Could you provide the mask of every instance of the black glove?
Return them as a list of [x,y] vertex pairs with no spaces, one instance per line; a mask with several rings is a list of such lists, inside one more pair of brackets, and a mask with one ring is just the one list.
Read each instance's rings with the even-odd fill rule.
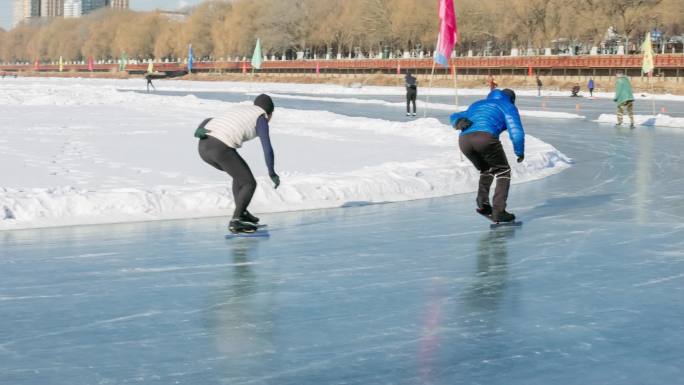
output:
[[274,173],[275,174],[270,175],[270,178],[274,184],[274,189],[276,189],[279,187],[280,183],[280,179],[278,175]]
[[518,163],[522,163],[524,159],[524,155],[522,155],[518,157],[517,160]]
[[466,118],[459,118],[454,126],[456,130],[460,130],[462,131],[468,129],[471,125],[472,127],[472,121]]

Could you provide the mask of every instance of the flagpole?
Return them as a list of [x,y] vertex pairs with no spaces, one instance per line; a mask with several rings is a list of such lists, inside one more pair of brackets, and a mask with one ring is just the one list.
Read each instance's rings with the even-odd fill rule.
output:
[[455,93],[455,105],[458,110],[459,102],[458,96],[457,79],[457,75],[456,66],[457,65],[453,64],[453,81]]
[[429,103],[429,92],[431,89],[432,82],[434,75],[436,64],[433,57],[433,60],[430,78],[429,80],[428,91],[426,94],[426,105],[424,109],[424,118],[426,117]]
[[436,64],[435,57],[435,53],[437,50],[439,46],[440,40],[440,35],[438,32],[437,41],[436,39],[435,49],[433,50],[432,57],[432,66],[430,78],[429,80],[428,91],[426,94],[426,105],[424,109],[424,118],[426,117],[429,103],[429,92],[431,89],[432,82],[434,75]]
[[654,88],[652,80],[652,71],[649,75],[649,81],[651,90],[652,98],[652,102],[653,114],[654,118],[656,116],[656,112],[655,97]]

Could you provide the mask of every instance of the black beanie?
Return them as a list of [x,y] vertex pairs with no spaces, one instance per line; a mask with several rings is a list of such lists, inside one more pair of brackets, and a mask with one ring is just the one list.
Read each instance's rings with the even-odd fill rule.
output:
[[254,101],[254,105],[261,107],[270,116],[273,112],[275,107],[271,97],[265,94],[260,94],[260,95],[256,97]]
[[515,104],[516,96],[515,92],[513,90],[509,89],[505,89],[501,92],[508,96],[511,102],[511,103]]

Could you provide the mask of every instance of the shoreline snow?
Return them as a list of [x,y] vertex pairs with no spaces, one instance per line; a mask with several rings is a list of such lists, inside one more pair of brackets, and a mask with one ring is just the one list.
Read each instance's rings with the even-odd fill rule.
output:
[[[198,158],[192,130],[204,117],[212,116],[231,103],[198,99],[193,96],[163,96],[118,91],[114,85],[94,85],[88,81],[48,85],[39,80],[7,88],[0,98],[0,173],[6,176],[0,186],[0,230],[190,218],[229,215],[234,205],[228,177],[206,165]],[[394,202],[444,196],[475,191],[479,174],[458,152],[457,136],[449,126],[431,118],[397,122],[361,117],[349,117],[325,111],[309,111],[279,108],[272,124],[272,137],[277,154],[276,167],[284,184],[276,191],[267,178],[259,144],[245,146],[241,151],[257,176],[258,186],[251,207],[254,213],[290,211],[339,207],[352,204]],[[571,160],[550,145],[527,135],[525,163],[518,164],[510,153],[514,184],[546,177],[570,167]],[[507,153],[512,147],[504,134],[501,138]]]
[[[392,102],[376,99],[341,98],[323,97],[318,97],[295,95],[289,95],[272,93],[271,96],[275,98],[298,100],[318,101],[344,103],[377,105],[398,108],[406,108],[405,102]],[[528,117],[558,119],[586,119],[586,117],[581,115],[569,113],[553,111],[546,111],[524,110],[520,109],[519,112],[522,117]],[[455,112],[456,110],[462,111],[468,108],[465,106],[456,106],[448,104],[426,102],[423,100],[417,100],[416,104],[418,109],[423,110],[435,110]],[[258,95],[255,93],[248,93],[248,95]]]
[[[678,118],[663,114],[654,115],[634,115],[635,122],[635,126],[657,127],[680,128],[684,128],[684,118]],[[601,114],[595,122],[607,124],[615,124],[617,121],[617,114]],[[629,125],[629,117],[625,115],[624,122]]]
[[[155,84],[160,85],[166,91],[223,92],[248,93],[258,92],[298,94],[333,95],[355,96],[353,95],[374,96],[406,95],[402,77],[396,80],[403,85],[396,86],[371,86],[360,84],[356,86],[346,86],[337,84],[317,83],[313,84],[260,82],[212,81],[184,80],[155,80]],[[79,78],[48,78],[11,78],[3,79],[3,84],[22,84],[30,82],[40,81],[45,84],[66,85],[78,82],[101,86],[109,86],[128,91],[138,91],[143,88],[143,78],[137,79]],[[684,95],[639,93],[635,93],[636,100],[657,100],[684,101]],[[420,94],[434,96],[454,96],[454,88],[420,87]],[[485,87],[480,88],[458,88],[459,95],[468,96],[486,96],[490,90]],[[570,90],[558,90],[542,89],[542,97],[570,97]],[[537,97],[537,89],[516,89],[516,94],[520,96]],[[600,99],[613,99],[614,92],[595,91],[592,97]],[[588,96],[588,92],[582,90],[581,95]]]

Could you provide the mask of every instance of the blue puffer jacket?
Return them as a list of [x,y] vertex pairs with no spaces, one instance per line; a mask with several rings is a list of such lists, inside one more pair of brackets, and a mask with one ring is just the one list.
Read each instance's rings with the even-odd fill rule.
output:
[[471,133],[480,131],[489,133],[498,139],[503,131],[507,129],[512,142],[516,156],[524,156],[524,132],[518,109],[510,100],[508,96],[498,89],[491,91],[487,98],[474,103],[465,111],[451,115],[451,124],[453,127],[460,118],[468,118],[473,124],[459,135],[467,135]]

